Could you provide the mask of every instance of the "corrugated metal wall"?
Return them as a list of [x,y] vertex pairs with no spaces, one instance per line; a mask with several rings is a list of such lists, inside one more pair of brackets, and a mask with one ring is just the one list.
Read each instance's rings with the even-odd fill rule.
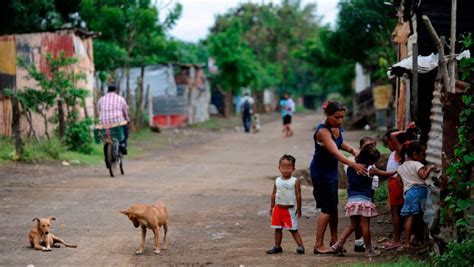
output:
[[[94,70],[92,46],[92,39],[88,37],[83,38],[76,35],[74,30],[63,30],[55,32],[35,33],[4,36],[0,36],[0,135],[11,135],[11,112],[10,99],[5,98],[1,92],[6,88],[16,86],[17,90],[22,90],[26,87],[38,88],[34,80],[26,80],[27,73],[24,69],[17,67],[16,57],[24,58],[28,64],[35,64],[43,73],[49,73],[46,62],[45,55],[49,52],[54,56],[63,50],[66,56],[74,56],[80,61],[73,67],[76,72],[83,72],[86,76],[86,81],[81,81],[78,86],[90,90],[90,96],[86,100],[86,108],[81,110],[81,116],[89,115],[93,115],[93,105],[92,99]],[[40,136],[44,134],[44,121],[39,115],[33,114],[33,124],[36,131]],[[26,133],[28,126],[26,122],[22,117],[21,126],[22,133]],[[54,125],[49,125],[50,132],[54,131]],[[53,116],[54,111],[52,108],[48,116]]]
[[9,98],[5,97],[3,93],[5,88],[11,88],[11,89],[16,87],[16,57],[15,36],[0,36],[0,122],[0,135],[11,135],[11,120],[12,116],[11,105]]
[[430,120],[431,120],[431,129],[428,135],[428,140],[426,154],[427,154],[426,159],[428,162],[436,164],[441,167],[442,163],[442,154],[443,132],[443,127],[442,129],[443,121],[443,106],[441,102],[441,95],[439,90],[440,88],[436,89],[438,90],[434,90],[433,95],[431,114],[432,113]]

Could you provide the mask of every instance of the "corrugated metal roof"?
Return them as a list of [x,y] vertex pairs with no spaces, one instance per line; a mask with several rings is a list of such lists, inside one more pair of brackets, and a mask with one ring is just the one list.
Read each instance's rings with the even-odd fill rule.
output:
[[432,106],[431,110],[432,114],[430,118],[431,124],[431,128],[428,136],[428,140],[426,154],[427,154],[426,159],[428,162],[436,164],[441,167],[442,161],[442,157],[443,131],[442,127],[443,123],[443,106],[441,102],[441,95],[439,90],[434,90],[433,95]]

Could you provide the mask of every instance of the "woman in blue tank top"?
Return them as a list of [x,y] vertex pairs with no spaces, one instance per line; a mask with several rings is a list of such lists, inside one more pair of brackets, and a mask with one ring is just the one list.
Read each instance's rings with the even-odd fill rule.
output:
[[336,101],[328,101],[323,107],[326,117],[326,119],[318,125],[314,133],[313,138],[315,145],[315,151],[311,162],[310,169],[313,186],[313,195],[316,201],[317,207],[321,212],[317,220],[317,224],[316,243],[314,249],[315,254],[335,253],[330,247],[324,246],[324,235],[328,224],[329,224],[331,235],[331,245],[337,241],[337,235],[338,213],[337,207],[338,203],[338,162],[348,165],[354,169],[359,174],[367,174],[365,166],[350,160],[342,154],[339,150],[344,150],[356,156],[358,151],[343,140],[342,131],[343,133],[342,123],[347,109],[340,103]]

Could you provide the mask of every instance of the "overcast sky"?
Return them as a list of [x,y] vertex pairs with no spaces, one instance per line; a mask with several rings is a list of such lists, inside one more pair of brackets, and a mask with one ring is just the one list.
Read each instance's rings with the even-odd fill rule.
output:
[[[247,2],[267,3],[269,2],[280,3],[280,0],[175,0],[175,2],[180,2],[183,6],[183,12],[181,17],[175,26],[170,32],[171,36],[184,41],[195,42],[206,37],[208,33],[209,28],[213,25],[214,21],[215,15],[225,13],[230,8],[236,7],[238,3]],[[337,16],[337,0],[302,0],[303,4],[316,2],[317,6],[317,14],[322,17],[322,23],[324,24],[328,23],[332,25],[334,24]]]

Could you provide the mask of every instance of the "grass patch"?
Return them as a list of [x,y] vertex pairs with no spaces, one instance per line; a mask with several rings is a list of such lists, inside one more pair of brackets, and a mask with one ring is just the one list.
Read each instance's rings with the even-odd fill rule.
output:
[[390,154],[391,152],[388,148],[382,145],[377,145],[376,149],[377,147],[377,149],[380,153],[381,154]]
[[303,106],[305,105],[296,105],[295,112],[298,113],[303,113],[309,111]]
[[83,165],[95,165],[104,164],[103,145],[101,144],[95,144],[95,143],[91,145],[92,149],[91,154],[85,154],[75,151],[67,151],[67,150],[62,153],[60,157],[60,160],[64,160],[70,162],[74,164]]
[[374,200],[376,204],[384,204],[387,202],[388,194],[388,181],[386,180],[384,180],[379,182],[379,186],[375,192],[374,196]]
[[241,117],[237,115],[229,118],[213,117],[206,121],[205,122],[193,124],[189,126],[189,128],[202,129],[206,129],[217,130],[233,128],[240,126],[242,126]]
[[411,259],[405,256],[398,258],[397,260],[393,262],[381,263],[371,264],[361,263],[350,265],[353,267],[367,267],[371,266],[386,267],[424,267],[431,266],[428,262],[424,261],[420,261]]

